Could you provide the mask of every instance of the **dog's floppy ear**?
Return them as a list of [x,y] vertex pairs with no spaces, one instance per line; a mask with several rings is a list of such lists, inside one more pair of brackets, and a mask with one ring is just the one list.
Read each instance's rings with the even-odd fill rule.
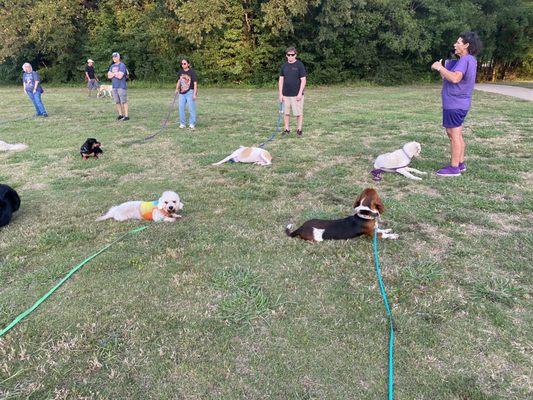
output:
[[374,208],[377,209],[380,214],[383,214],[384,212],[384,207],[382,202],[380,198],[376,193],[375,197],[372,200],[372,207],[370,208]]

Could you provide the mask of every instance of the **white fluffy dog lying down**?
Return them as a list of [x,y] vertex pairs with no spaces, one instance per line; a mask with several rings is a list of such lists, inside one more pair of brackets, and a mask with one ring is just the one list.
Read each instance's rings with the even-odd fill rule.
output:
[[410,142],[405,144],[402,148],[393,152],[380,155],[375,161],[374,166],[375,169],[371,172],[374,177],[374,180],[378,181],[382,179],[380,175],[384,172],[397,172],[408,178],[415,180],[421,180],[421,178],[411,174],[411,172],[419,174],[428,174],[413,168],[408,167],[412,158],[418,156],[421,151],[421,145],[417,142]]
[[0,140],[0,151],[21,151],[26,150],[28,146],[26,144],[20,143],[10,144]]
[[178,213],[183,207],[178,194],[171,191],[165,191],[157,201],[150,201],[146,202],[138,201],[129,201],[113,207],[105,214],[96,220],[100,221],[112,218],[118,221],[124,221],[130,219],[135,219],[159,222],[160,221],[172,222],[181,217]]
[[271,164],[272,156],[268,151],[261,148],[255,147],[247,147],[241,146],[227,157],[220,161],[211,165],[220,165],[224,163],[229,161],[247,163],[253,163],[259,165],[266,166]]

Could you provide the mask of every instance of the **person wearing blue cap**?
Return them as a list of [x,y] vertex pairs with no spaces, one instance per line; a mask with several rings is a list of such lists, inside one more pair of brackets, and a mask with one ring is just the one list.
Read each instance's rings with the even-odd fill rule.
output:
[[112,80],[112,95],[115,102],[116,108],[118,115],[117,119],[120,120],[125,121],[129,120],[128,112],[127,89],[126,79],[127,73],[127,69],[125,65],[121,60],[120,55],[117,51],[112,54],[113,63],[109,68],[107,77]]

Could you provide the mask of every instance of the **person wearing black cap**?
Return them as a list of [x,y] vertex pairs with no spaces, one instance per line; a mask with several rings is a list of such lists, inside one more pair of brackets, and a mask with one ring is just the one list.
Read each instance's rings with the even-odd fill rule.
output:
[[107,77],[112,80],[112,95],[115,102],[117,113],[118,111],[118,120],[126,121],[129,120],[128,112],[127,89],[126,79],[127,71],[125,64],[121,61],[119,52],[112,53],[113,63],[109,68]]

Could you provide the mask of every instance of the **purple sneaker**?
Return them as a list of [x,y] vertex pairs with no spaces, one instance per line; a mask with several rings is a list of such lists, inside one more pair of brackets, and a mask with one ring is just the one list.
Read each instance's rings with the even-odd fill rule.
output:
[[449,177],[456,176],[460,176],[461,172],[459,167],[454,167],[450,165],[447,166],[437,171],[437,175],[442,176]]
[[467,170],[466,165],[465,163],[459,163],[458,165],[460,172],[465,172]]

